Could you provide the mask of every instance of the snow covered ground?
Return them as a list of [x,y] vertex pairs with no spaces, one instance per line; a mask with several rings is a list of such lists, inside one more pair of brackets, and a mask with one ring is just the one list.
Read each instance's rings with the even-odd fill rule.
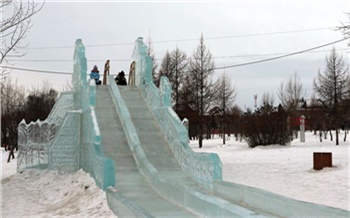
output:
[[[306,143],[300,143],[300,139],[296,139],[292,141],[290,146],[284,146],[274,145],[265,147],[261,146],[254,148],[249,148],[245,142],[237,142],[232,138],[223,145],[220,138],[209,140],[204,140],[202,149],[198,149],[198,141],[191,141],[191,146],[195,151],[202,152],[212,152],[218,154],[223,164],[223,180],[263,189],[299,200],[326,205],[350,211],[350,170],[349,166],[350,148],[349,137],[347,142],[343,142],[343,131],[340,136],[340,146],[335,146],[335,141],[331,142],[329,138],[320,143],[319,138],[312,133],[306,132]],[[332,152],[332,168],[325,168],[319,171],[313,170],[313,152]]]
[[[300,143],[297,139],[292,142],[290,146],[280,146],[276,145],[264,147],[249,148],[245,142],[237,142],[232,138],[223,145],[220,138],[205,140],[203,148],[199,150],[197,141],[191,141],[191,146],[197,152],[214,152],[219,155],[223,164],[223,180],[238,183],[263,189],[300,200],[322,204],[343,209],[350,210],[349,196],[350,192],[350,174],[349,170],[350,143],[341,141],[339,146],[335,146],[335,141],[331,142],[327,139],[320,143],[318,138],[311,133],[306,133],[306,143]],[[91,177],[82,170],[71,174],[66,174],[44,170],[27,170],[20,174],[16,174],[16,158],[7,164],[7,153],[1,149],[1,180],[0,195],[1,214],[3,218],[14,217],[84,217],[115,217],[108,207],[105,193],[98,188]],[[334,167],[317,171],[313,170],[313,153],[317,151],[332,152]]]
[[1,169],[2,169],[0,193],[1,217],[5,218],[9,218],[28,217],[26,218],[39,217],[45,218],[52,217],[73,217],[77,218],[88,217],[116,217],[107,205],[106,194],[96,186],[94,181],[88,174],[81,170],[75,173],[58,173],[57,171],[39,170],[27,170],[20,174],[16,174],[16,167],[17,159],[12,160],[7,164],[8,153],[1,149],[2,164]]

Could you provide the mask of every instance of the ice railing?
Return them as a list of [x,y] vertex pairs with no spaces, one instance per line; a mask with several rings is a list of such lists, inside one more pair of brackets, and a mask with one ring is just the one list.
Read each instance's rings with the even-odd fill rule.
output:
[[73,103],[73,97],[72,92],[62,92],[59,96],[56,102],[47,119],[43,121],[38,120],[35,122],[30,122],[28,125],[23,118],[18,127],[18,149],[19,147],[17,166],[17,171],[25,168],[46,168],[48,163],[48,154],[49,148],[52,143],[57,131],[58,127],[62,122],[64,117],[67,112],[72,109]]
[[56,129],[56,123],[50,123],[47,121],[40,121],[32,122],[27,125],[23,119],[18,127],[18,145],[19,151],[17,165],[17,171],[26,168],[47,168],[48,160],[48,150],[49,146],[53,139],[55,135]]
[[81,120],[81,136],[82,134],[80,145],[80,167],[87,172],[91,174],[98,186],[105,190],[107,187],[115,185],[115,178],[114,161],[103,154],[101,146],[102,142],[100,131],[95,112],[96,98],[96,86],[93,80],[88,81],[87,76],[87,60],[85,56],[85,49],[81,39],[77,39],[75,47],[74,58],[73,86],[74,88],[74,109],[81,110],[82,115]]
[[61,123],[67,112],[73,109],[73,92],[71,91],[65,91],[60,93],[58,98],[56,102],[46,120],[51,123],[55,123],[57,126]]
[[159,90],[152,81],[152,62],[150,56],[147,55],[147,47],[143,42],[143,40],[140,36],[136,41],[135,47],[133,53],[133,58],[136,63],[135,76],[136,86],[140,87],[148,105],[154,117],[161,127],[162,132],[170,146],[174,155],[182,167],[184,169],[201,184],[212,186],[210,185],[215,180],[222,180],[222,165],[219,156],[213,153],[196,153],[188,146],[188,132],[177,115],[173,110],[171,106],[171,85],[166,77],[162,77]]

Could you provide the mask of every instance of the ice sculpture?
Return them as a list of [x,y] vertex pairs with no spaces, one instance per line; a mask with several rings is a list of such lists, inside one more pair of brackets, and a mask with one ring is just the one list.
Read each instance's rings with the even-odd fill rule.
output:
[[62,122],[67,112],[72,109],[73,105],[73,97],[72,92],[61,92],[56,102],[47,119],[43,121],[38,120],[38,121],[27,124],[22,120],[18,127],[18,149],[19,147],[17,166],[17,172],[25,168],[48,168],[48,153],[51,146],[57,133],[58,128]]
[[74,54],[74,70],[72,79],[74,90],[74,109],[81,111],[80,130],[81,138],[79,150],[80,157],[79,162],[79,167],[83,168],[87,172],[89,172],[96,182],[96,184],[105,190],[107,187],[115,185],[115,179],[114,162],[112,159],[105,157],[101,149],[101,137],[99,128],[95,113],[96,95],[96,87],[95,83],[87,80],[87,60],[85,56],[85,48],[81,39],[77,39]]
[[114,165],[114,161],[105,157],[101,150],[101,138],[99,128],[94,109],[95,104],[96,88],[95,83],[89,83],[87,79],[87,61],[85,55],[85,48],[81,39],[77,39],[75,44],[74,57],[74,68],[72,78],[73,92],[65,92],[61,94],[48,117],[45,121],[38,121],[28,125],[23,121],[19,124],[18,135],[19,153],[18,170],[26,168],[46,168],[63,171],[75,171],[81,168],[90,173],[100,187],[104,189],[115,184]]
[[143,40],[140,36],[136,41],[132,57],[136,64],[136,85],[140,87],[147,103],[157,121],[162,128],[161,129],[175,156],[182,167],[202,185],[212,188],[214,180],[222,180],[222,165],[220,159],[217,154],[209,153],[204,153],[202,154],[193,152],[188,143],[188,132],[177,115],[171,107],[171,85],[166,77],[162,77],[159,90],[154,84],[152,78],[152,62],[150,56],[147,55],[147,47],[143,42]]

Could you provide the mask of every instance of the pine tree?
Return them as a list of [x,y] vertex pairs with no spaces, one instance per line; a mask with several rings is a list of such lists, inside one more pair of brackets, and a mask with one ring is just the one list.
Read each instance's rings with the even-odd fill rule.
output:
[[230,78],[225,74],[223,74],[214,85],[216,91],[215,94],[215,101],[217,105],[221,108],[222,113],[223,139],[223,144],[225,144],[226,123],[226,111],[230,109],[233,105],[234,99],[235,101],[236,94],[234,86],[232,86]]
[[339,145],[339,140],[338,131],[342,116],[341,109],[341,105],[342,105],[347,93],[349,92],[349,85],[348,87],[349,79],[349,73],[348,68],[344,68],[344,62],[342,56],[339,56],[334,47],[329,56],[326,57],[326,68],[323,74],[319,71],[316,79],[314,79],[314,89],[319,98],[318,100],[322,103],[325,108],[327,112],[327,116],[331,124],[336,131],[336,145]]
[[177,113],[180,102],[180,91],[182,87],[182,83],[185,77],[185,74],[187,70],[187,61],[186,54],[182,51],[177,48],[170,52],[169,54],[168,50],[163,58],[160,70],[160,76],[167,76],[172,86],[172,97],[174,104],[174,109]]
[[181,83],[184,79],[187,68],[187,61],[186,54],[182,51],[177,48],[171,52],[171,66],[173,70],[173,74],[174,74],[171,80],[170,81],[172,85],[173,89],[173,92],[172,97],[174,101],[174,109],[177,113],[180,101],[180,92],[181,86],[180,88]]
[[159,72],[159,76],[156,78],[155,83],[157,87],[159,87],[160,79],[161,76],[167,76],[169,80],[169,82],[172,78],[172,74],[171,57],[169,51],[167,51],[164,57],[163,57]]
[[[201,35],[199,44],[193,54],[190,60],[189,71],[188,71],[190,79],[193,83],[194,102],[193,108],[197,111],[200,117],[203,118],[203,116],[210,106],[210,103],[213,97],[212,88],[212,82],[210,77],[214,71],[214,62],[211,53],[204,43],[203,35]],[[203,147],[202,146],[203,136],[203,123],[198,125],[199,143],[199,148]]]

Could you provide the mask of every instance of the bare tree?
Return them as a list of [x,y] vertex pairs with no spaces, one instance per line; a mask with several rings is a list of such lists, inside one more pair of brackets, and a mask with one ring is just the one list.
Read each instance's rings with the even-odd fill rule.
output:
[[180,86],[185,76],[185,74],[187,70],[187,58],[185,52],[182,51],[178,48],[177,48],[171,52],[171,66],[173,70],[174,75],[173,76],[173,80],[170,80],[171,84],[172,82],[173,92],[172,97],[174,101],[174,109],[177,113],[180,101]]
[[17,80],[13,82],[10,76],[0,81],[1,98],[1,139],[3,143],[10,144],[16,144],[17,140],[17,130],[19,122],[23,119],[25,111],[25,90],[24,86],[18,85]]
[[162,61],[161,67],[160,70],[160,76],[167,76],[172,86],[172,97],[174,104],[173,106],[175,111],[178,112],[178,109],[180,101],[180,95],[181,83],[184,79],[187,71],[187,60],[185,52],[181,51],[178,47],[169,53],[168,51],[167,51]]
[[339,139],[338,134],[339,124],[342,118],[341,105],[342,105],[347,93],[349,92],[348,79],[349,81],[349,73],[348,68],[345,68],[343,58],[337,54],[337,53],[334,47],[329,56],[326,57],[326,69],[322,75],[319,70],[317,78],[314,79],[314,89],[319,98],[318,100],[321,102],[326,109],[328,118],[332,126],[336,131],[336,145],[339,145]]
[[268,92],[264,92],[262,96],[262,101],[261,99],[262,105],[266,105],[267,104],[271,106],[273,106],[274,102],[274,98],[273,95]]
[[278,91],[278,96],[284,109],[287,111],[295,111],[299,103],[302,99],[304,94],[305,94],[305,90],[304,90],[300,79],[296,71],[289,79],[285,86],[283,82],[282,82],[279,90]]
[[186,106],[187,106],[194,109],[195,101],[195,96],[193,91],[194,85],[193,78],[188,75],[188,73],[187,73],[184,78],[184,80],[182,84],[181,84],[182,86],[180,90],[179,95],[181,96],[179,99],[179,105],[177,106],[182,107],[183,110]]
[[64,84],[61,90],[64,91],[72,91],[73,90],[73,86],[71,82],[67,80],[65,86]]
[[216,91],[215,94],[215,101],[221,109],[222,113],[222,117],[223,137],[223,144],[225,144],[226,123],[226,111],[230,109],[233,105],[236,96],[236,92],[234,86],[232,86],[230,78],[224,73],[218,80],[215,84],[214,86]]
[[58,97],[58,92],[50,86],[52,85],[47,82],[48,81],[44,81],[41,87],[32,87],[31,92],[30,90],[29,94],[26,99],[25,106],[26,111],[25,115],[25,119],[27,123],[38,120],[45,120],[49,114],[56,101],[57,95]]
[[[0,64],[2,67],[4,63],[9,63],[5,60],[10,54],[15,57],[19,57],[24,55],[25,53],[19,50],[22,48],[27,46],[27,44],[23,44],[23,40],[31,26],[31,17],[40,11],[44,4],[39,4],[34,1],[28,1],[24,4],[23,1],[7,0],[2,0],[0,4],[0,9],[2,16],[0,28],[1,40],[2,45],[0,50],[1,54]],[[6,68],[2,68],[1,77],[7,74]],[[4,11],[14,11],[10,14],[8,13],[4,13]]]
[[[213,97],[212,92],[212,82],[210,77],[214,71],[214,62],[210,51],[204,43],[203,35],[201,35],[199,44],[196,49],[190,61],[189,68],[189,77],[192,77],[191,80],[193,83],[193,90],[195,102],[194,107],[197,112],[198,112],[199,116],[203,118],[204,113],[209,109],[211,101]],[[202,146],[203,136],[203,124],[200,124],[198,132],[199,134],[199,148],[203,147]]]
[[162,60],[162,62],[160,68],[158,77],[154,78],[155,79],[155,83],[158,88],[159,85],[161,75],[162,76],[167,76],[170,82],[172,79],[172,74],[171,57],[169,52],[168,50]]
[[[350,13],[346,13],[347,17],[348,17],[348,21],[346,22],[341,22],[341,26],[338,27],[337,30],[341,31],[345,37],[348,37],[346,38],[350,37]],[[350,46],[350,41],[348,45]]]
[[157,64],[155,56],[152,42],[150,37],[149,35],[148,44],[148,54],[151,58],[153,64],[152,71],[153,82],[156,84],[158,83],[159,86],[159,81],[160,77],[159,73],[157,73],[158,64]]

